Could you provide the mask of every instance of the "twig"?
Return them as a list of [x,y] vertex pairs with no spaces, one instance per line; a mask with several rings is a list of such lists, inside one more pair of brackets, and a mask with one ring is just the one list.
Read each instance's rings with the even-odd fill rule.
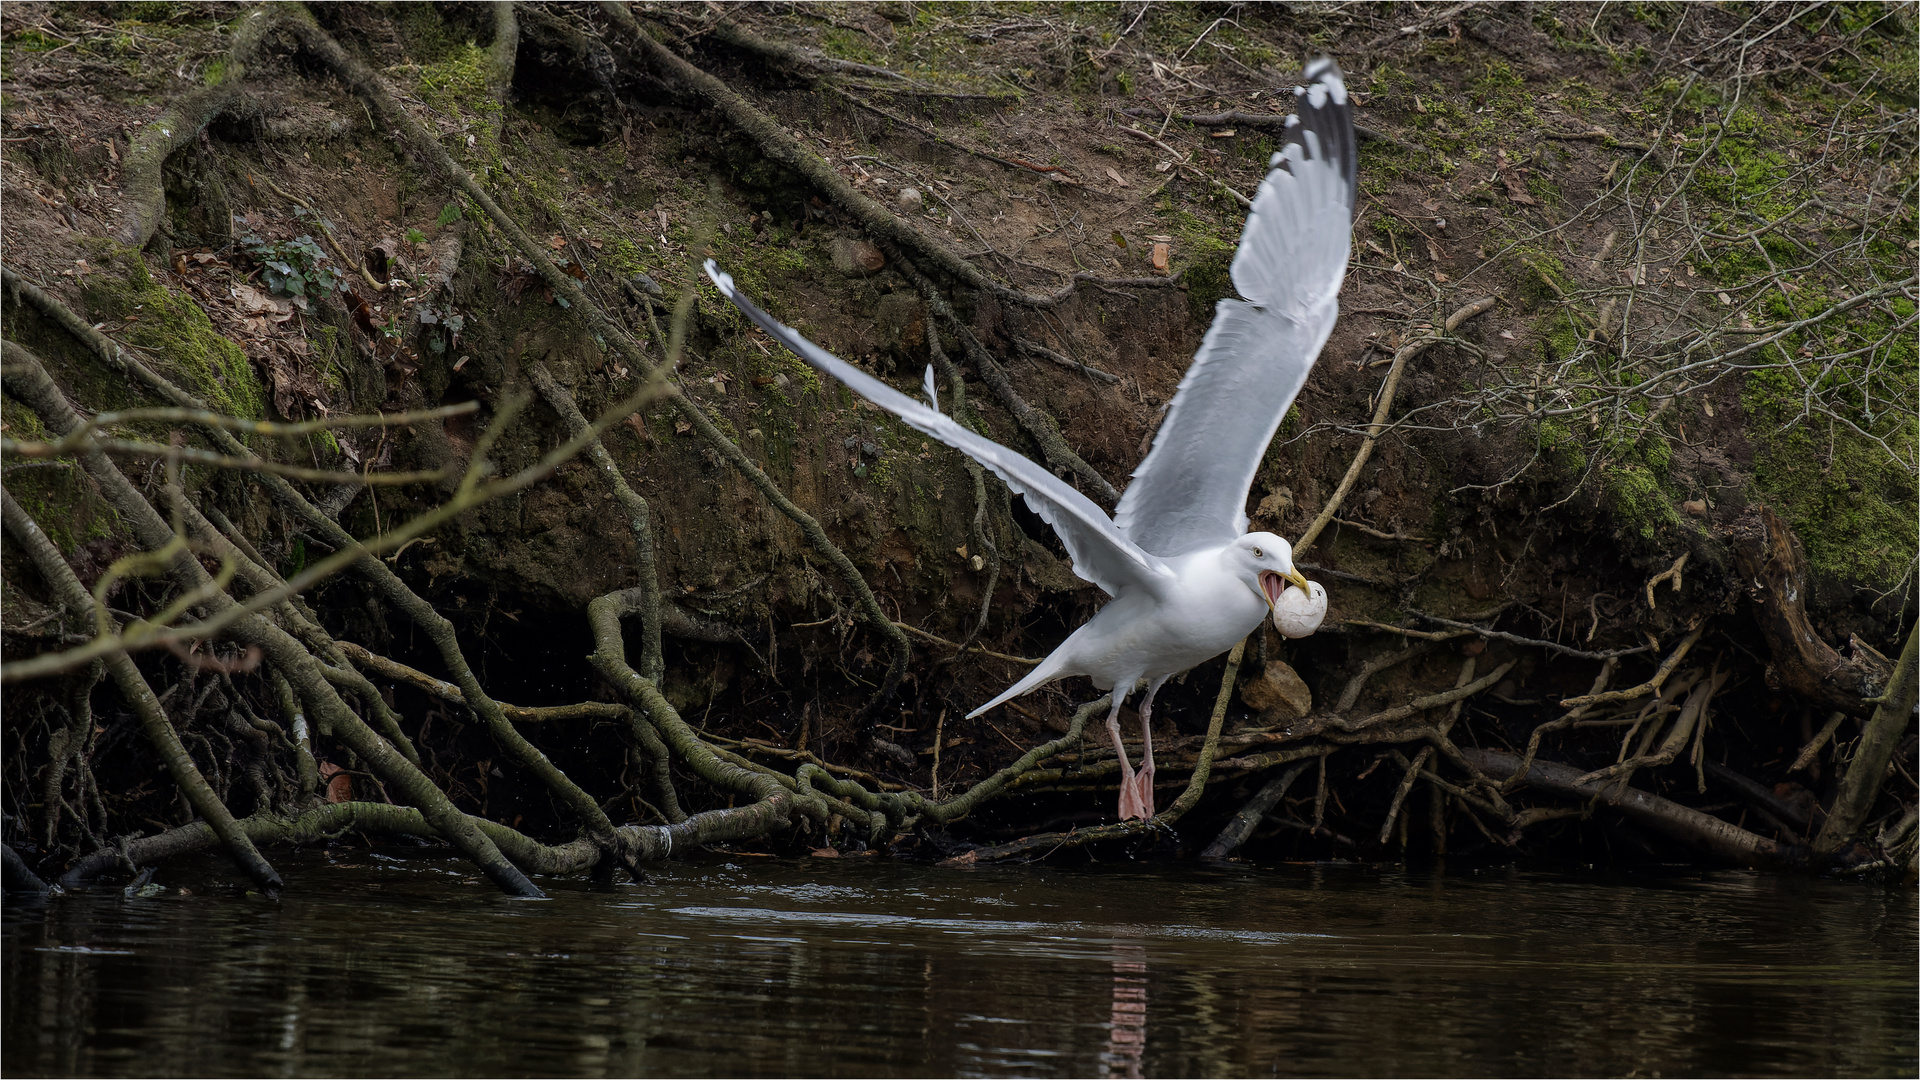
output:
[[1528,638],[1467,623],[1409,610],[1411,615],[1457,629],[1530,647],[1539,648],[1580,659],[1595,660],[1607,660],[1651,651],[1652,646],[1644,645],[1624,649],[1595,652],[1575,649],[1545,640]]
[[1673,591],[1678,592],[1683,588],[1682,572],[1691,555],[1690,551],[1681,553],[1668,569],[1649,579],[1645,587],[1649,610],[1656,607],[1654,593],[1655,586],[1664,581],[1671,581]]
[[1392,827],[1407,796],[1410,792],[1422,769],[1433,754],[1433,747],[1422,748],[1405,770],[1405,773],[1390,802],[1389,809],[1378,834],[1378,843],[1384,846],[1388,841]]
[[1647,682],[1625,689],[1564,699],[1559,704],[1564,708],[1603,704],[1636,699],[1658,691],[1661,685],[1704,633],[1704,625],[1696,628],[1686,636]]
[[1830,714],[1822,728],[1800,751],[1787,772],[1798,772],[1806,769],[1813,763],[1819,751],[1835,734],[1847,715],[1844,711],[1834,710]]
[[1455,331],[1464,322],[1492,308],[1497,299],[1490,296],[1475,300],[1456,310],[1446,321],[1443,331],[1429,333],[1406,343],[1395,354],[1374,415],[1360,449],[1328,502],[1293,547],[1296,556],[1312,545],[1327,524],[1331,522],[1356,482],[1379,437],[1386,429],[1388,416],[1406,365],[1410,360]]
[[896,621],[892,624],[913,635],[946,647],[954,649],[963,654],[971,653],[988,656],[997,659],[1028,666],[1037,666],[1043,659],[1021,657],[994,651],[979,646],[963,645],[941,637],[906,623]]
[[1024,351],[1051,361],[1057,364],[1109,384],[1118,384],[1123,380],[1118,376],[1072,359],[1064,355],[1028,339],[1016,337],[1013,342]]
[[1190,155],[1178,152],[1154,136],[1129,125],[1119,125],[1119,130],[1147,141],[1172,156],[1177,165],[1197,178],[1214,185],[1231,197],[1244,208],[1251,209],[1252,204],[1249,199],[1230,186],[1193,165],[1189,162]]

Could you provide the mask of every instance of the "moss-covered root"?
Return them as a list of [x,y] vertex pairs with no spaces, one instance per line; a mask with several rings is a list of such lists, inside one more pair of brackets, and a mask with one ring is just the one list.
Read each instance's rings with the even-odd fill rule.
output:
[[[346,802],[315,807],[291,819],[264,813],[237,820],[236,825],[255,845],[317,843],[350,832],[378,835],[446,838],[416,807],[364,802]],[[774,818],[784,822],[782,806],[792,800],[785,790],[749,807],[701,813],[672,826],[622,827],[619,837],[637,861],[657,861],[701,844],[751,839],[771,830]],[[153,836],[132,840],[123,847],[105,848],[76,862],[59,880],[64,888],[82,887],[130,861],[136,866],[152,865],[217,843],[217,836],[201,821]],[[602,857],[601,848],[587,837],[560,845],[544,845],[507,826],[470,816],[466,821],[499,847],[513,864],[527,872],[554,875],[580,873],[592,869]]]
[[[756,801],[748,806],[702,813],[672,827],[697,844],[722,838],[741,839],[764,835],[788,825],[797,794],[793,781],[725,759],[697,736],[652,682],[636,673],[626,659],[620,619],[631,612],[636,596],[629,590],[597,598],[588,605],[588,617],[597,648],[588,659],[630,702],[643,717],[636,720],[636,734],[646,743],[638,724],[648,722],[697,774],[717,788],[744,793]],[[663,747],[655,758],[657,770],[665,759]],[[681,835],[674,835],[674,843],[682,842]]]
[[[633,490],[600,440],[596,438],[587,444],[587,455],[607,482],[616,500],[628,515],[634,541],[640,593],[639,609],[643,630],[640,674],[657,685],[663,673],[661,650],[661,601],[655,568],[651,514],[647,502]],[[572,436],[577,438],[588,429],[588,424],[572,395],[554,379],[544,363],[535,362],[528,371],[537,391],[562,418]]]
[[509,0],[495,0],[491,5],[494,21],[494,36],[487,52],[487,81],[496,99],[503,101],[512,82],[516,66],[520,35],[513,3]]
[[120,239],[135,248],[144,247],[165,217],[167,207],[161,170],[167,158],[176,151],[193,144],[202,130],[220,114],[239,109],[248,98],[232,83],[190,90],[143,128],[135,138],[124,165],[124,194],[126,206]]
[[[283,887],[282,879],[261,855],[192,760],[155,694],[125,652],[108,654],[105,664],[126,701],[130,703],[176,784],[251,879],[272,893]],[[92,597],[43,531],[7,492],[0,488],[0,506],[6,531],[26,552],[38,571],[68,611],[82,622],[90,623],[94,608]],[[15,362],[9,350],[8,365]]]
[[[496,702],[480,686],[460,648],[452,625],[401,581],[382,560],[369,555],[356,560],[353,570],[370,580],[382,596],[425,629],[469,703],[499,742],[558,796],[611,851],[617,849],[612,824],[599,804],[513,728]],[[5,287],[19,291],[85,343],[112,366],[143,381],[172,405],[204,410],[208,407],[120,350],[54,298],[8,274]],[[358,542],[281,477],[262,472],[258,478],[280,502],[336,549],[354,549]],[[323,667],[301,648],[300,657],[323,682],[341,678],[358,690],[366,681],[349,666]],[[253,457],[252,452],[224,429],[209,427],[205,432],[225,454],[242,458]],[[329,688],[325,696],[351,719],[349,729],[366,726]],[[398,725],[375,695],[376,704],[368,706],[397,733]],[[444,801],[446,797],[421,776],[422,797]],[[408,770],[417,774],[412,747],[402,739]],[[394,754],[393,746],[367,730],[365,736]],[[332,709],[315,711],[316,721],[331,723]],[[300,647],[283,629],[272,628],[296,649]],[[342,738],[358,737],[358,731],[335,732]],[[303,688],[300,696],[312,706],[309,693]],[[463,836],[472,830],[457,825]]]
[[[401,133],[412,147],[439,166],[489,217],[555,293],[566,300],[569,317],[576,319],[597,339],[611,345],[633,368],[650,375],[656,366],[626,331],[607,317],[570,276],[559,271],[543,249],[433,137],[391,99],[374,73],[347,54],[302,7],[296,9],[299,17],[288,21],[304,46]],[[889,641],[892,657],[881,687],[860,715],[869,722],[896,693],[912,651],[905,634],[895,627],[850,559],[834,544],[817,521],[791,501],[734,441],[721,432],[701,406],[676,393],[668,399],[701,438],[744,476],[783,514],[798,524],[816,550],[833,563],[854,593],[864,619]]]
[[[513,895],[532,897],[543,895],[433,783],[349,708],[325,678],[318,661],[290,634],[257,615],[242,615],[230,624],[234,638],[262,649],[268,662],[286,677],[317,722],[356,753],[380,779],[421,810],[426,819],[501,888]],[[82,421],[47,374],[38,356],[12,342],[0,343],[7,387],[58,436],[63,437],[81,428]],[[97,450],[81,455],[82,468],[97,484],[103,499],[130,525],[137,541],[150,552],[164,549],[175,539],[170,527],[112,462]],[[230,595],[214,587],[212,578],[189,552],[180,547],[168,566],[178,589],[210,597],[204,604],[216,617],[237,605]]]
[[1915,711],[1920,692],[1920,655],[1916,655],[1916,630],[1910,630],[1889,686],[1880,698],[1844,776],[1832,810],[1815,842],[1814,851],[1821,855],[1832,855],[1848,843],[1872,809],[1888,770],[1888,764]]
[[48,884],[40,879],[10,845],[0,845],[0,851],[4,856],[4,873],[0,875],[0,884],[6,893],[23,893],[43,895],[50,891]]

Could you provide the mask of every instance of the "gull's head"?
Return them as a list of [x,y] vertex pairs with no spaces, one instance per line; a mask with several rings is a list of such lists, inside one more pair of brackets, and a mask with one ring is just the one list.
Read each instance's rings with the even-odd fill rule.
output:
[[1284,539],[1269,532],[1254,532],[1241,537],[1231,551],[1230,557],[1238,568],[1245,572],[1249,586],[1273,610],[1290,584],[1305,592],[1309,590],[1309,583],[1293,564],[1291,545]]

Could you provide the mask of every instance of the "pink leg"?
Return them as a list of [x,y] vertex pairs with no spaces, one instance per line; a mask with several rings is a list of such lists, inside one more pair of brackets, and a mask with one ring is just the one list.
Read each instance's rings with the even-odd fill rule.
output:
[[1148,816],[1139,805],[1135,783],[1136,775],[1128,759],[1123,743],[1118,717],[1126,688],[1116,685],[1107,725],[1121,769],[1121,778],[1119,794],[1119,814],[1122,821]]
[[1167,677],[1162,678],[1151,681],[1139,706],[1144,745],[1142,766],[1134,778],[1136,789],[1135,801],[1143,818],[1151,818],[1155,814],[1153,782],[1155,770],[1153,756],[1151,729],[1151,709],[1153,698]]

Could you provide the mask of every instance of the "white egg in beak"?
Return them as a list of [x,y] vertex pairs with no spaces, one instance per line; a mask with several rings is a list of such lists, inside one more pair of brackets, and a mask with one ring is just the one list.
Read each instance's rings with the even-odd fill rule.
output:
[[1273,604],[1272,621],[1277,630],[1284,636],[1291,639],[1303,638],[1312,634],[1320,627],[1328,611],[1327,591],[1318,582],[1308,582],[1307,590],[1289,585]]

